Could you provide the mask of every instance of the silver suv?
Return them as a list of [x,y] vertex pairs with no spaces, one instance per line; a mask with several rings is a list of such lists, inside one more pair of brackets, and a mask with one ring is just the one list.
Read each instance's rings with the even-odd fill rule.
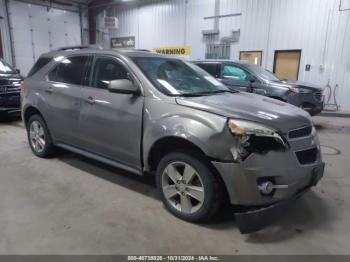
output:
[[28,133],[29,144],[34,154],[40,157],[52,156],[57,146],[140,175],[149,172],[155,174],[158,188],[165,207],[176,216],[187,221],[197,222],[209,219],[216,213],[226,198],[234,205],[244,207],[236,216],[241,232],[245,233],[260,229],[268,223],[275,212],[280,212],[290,200],[295,198],[317,183],[323,174],[324,166],[321,157],[319,141],[308,113],[289,104],[258,95],[230,90],[206,72],[195,65],[177,58],[139,51],[120,52],[82,48],[78,50],[59,50],[42,55],[22,85],[22,114]]

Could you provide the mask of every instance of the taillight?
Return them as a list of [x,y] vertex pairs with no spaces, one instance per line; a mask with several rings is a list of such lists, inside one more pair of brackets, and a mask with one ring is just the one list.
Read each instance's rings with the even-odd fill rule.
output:
[[23,79],[20,83],[20,93],[22,94],[23,93],[25,88],[24,82]]

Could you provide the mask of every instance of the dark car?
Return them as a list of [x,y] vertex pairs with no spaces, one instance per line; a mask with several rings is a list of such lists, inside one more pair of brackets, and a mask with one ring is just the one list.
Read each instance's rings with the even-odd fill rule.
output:
[[312,115],[316,115],[322,111],[324,106],[322,91],[323,89],[308,83],[297,81],[296,82],[280,80],[270,72],[254,64],[241,61],[240,62],[220,61],[195,61],[194,63],[201,67],[230,88],[236,90],[250,92],[274,98],[292,104],[305,110]]
[[21,112],[20,105],[20,84],[23,79],[20,75],[18,70],[16,70],[4,60],[0,58],[0,116],[20,116]]

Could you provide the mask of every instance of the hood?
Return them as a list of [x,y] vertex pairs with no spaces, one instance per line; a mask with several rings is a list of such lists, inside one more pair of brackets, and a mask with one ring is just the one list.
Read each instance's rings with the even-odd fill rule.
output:
[[238,92],[236,93],[225,93],[214,95],[195,97],[186,97],[176,98],[176,102],[181,105],[217,114],[225,117],[234,118],[258,122],[266,126],[268,126],[285,133],[293,129],[306,126],[311,125],[311,117],[307,112],[292,105],[267,97],[244,92]]
[[282,81],[282,83],[284,83],[294,86],[298,88],[302,88],[310,90],[318,91],[322,91],[323,89],[323,88],[314,84],[309,83],[301,81],[291,81],[287,80],[289,81]]

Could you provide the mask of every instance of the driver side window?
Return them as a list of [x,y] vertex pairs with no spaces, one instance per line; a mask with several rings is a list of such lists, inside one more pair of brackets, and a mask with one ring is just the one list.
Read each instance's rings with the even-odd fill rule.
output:
[[106,57],[97,57],[94,64],[93,76],[91,85],[96,88],[103,89],[107,89],[110,81],[115,80],[127,79],[132,80],[130,73],[129,73],[125,67],[116,60],[114,58]]
[[248,81],[248,79],[249,73],[242,69],[233,65],[224,65],[222,68],[221,73],[221,77],[224,79],[231,79],[235,80]]

